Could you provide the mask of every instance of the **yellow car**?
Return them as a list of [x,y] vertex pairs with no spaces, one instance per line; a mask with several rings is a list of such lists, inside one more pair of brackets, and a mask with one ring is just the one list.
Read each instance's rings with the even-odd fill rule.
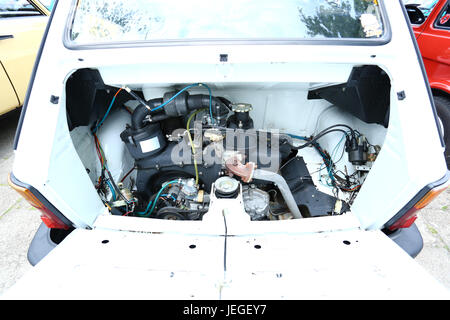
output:
[[53,3],[51,0],[44,1],[30,0],[0,0],[0,116],[21,106],[24,102],[28,84],[36,56],[47,22]]

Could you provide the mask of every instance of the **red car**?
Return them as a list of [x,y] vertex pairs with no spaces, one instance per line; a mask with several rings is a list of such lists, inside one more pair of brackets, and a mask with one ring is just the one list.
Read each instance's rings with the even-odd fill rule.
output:
[[450,0],[412,0],[406,1],[406,7],[417,42],[420,49],[434,99],[438,116],[441,119],[446,147],[445,152],[447,164],[450,170]]

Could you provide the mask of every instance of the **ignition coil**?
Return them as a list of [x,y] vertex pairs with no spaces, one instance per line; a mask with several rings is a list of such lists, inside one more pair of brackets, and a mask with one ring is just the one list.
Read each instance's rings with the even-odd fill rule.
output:
[[349,163],[350,161],[354,165],[364,165],[368,160],[368,154],[369,146],[367,141],[364,136],[360,136],[357,138],[353,135],[346,138],[346,143],[345,150],[348,154]]

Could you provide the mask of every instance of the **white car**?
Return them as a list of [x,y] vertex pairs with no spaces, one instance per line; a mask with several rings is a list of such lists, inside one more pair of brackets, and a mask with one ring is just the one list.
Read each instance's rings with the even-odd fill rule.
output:
[[202,1],[80,0],[56,2],[15,138],[15,161],[10,177],[10,184],[42,212],[42,223],[29,249],[28,259],[36,267],[6,293],[5,297],[50,298],[236,299],[359,298],[450,298],[447,290],[421,268],[413,259],[422,249],[422,239],[414,221],[418,212],[448,186],[450,174],[445,163],[443,140],[422,62],[401,1],[293,1],[228,1],[211,4]]

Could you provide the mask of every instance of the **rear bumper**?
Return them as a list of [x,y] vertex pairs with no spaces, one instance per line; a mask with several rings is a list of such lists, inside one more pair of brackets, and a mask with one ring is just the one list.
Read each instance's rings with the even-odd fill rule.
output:
[[423,248],[423,239],[417,226],[413,223],[409,228],[402,228],[398,229],[394,232],[387,236],[392,240],[412,257],[415,258],[420,252]]
[[47,227],[44,223],[41,223],[28,249],[27,258],[30,264],[34,266],[48,254],[51,250],[58,245],[51,240],[50,233],[51,229]]
[[54,229],[47,227],[45,223],[41,223],[28,249],[27,258],[30,264],[34,266],[38,263],[63,240],[70,233],[75,229],[71,228],[68,230],[58,229]]

